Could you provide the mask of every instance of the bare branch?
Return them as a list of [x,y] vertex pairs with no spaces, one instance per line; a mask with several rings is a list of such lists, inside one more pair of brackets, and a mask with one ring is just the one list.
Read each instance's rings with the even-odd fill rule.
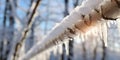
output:
[[18,55],[20,49],[22,46],[24,42],[28,32],[31,27],[33,20],[34,15],[37,9],[37,7],[38,7],[41,0],[38,0],[34,2],[31,7],[29,11],[29,14],[27,19],[28,19],[26,31],[25,29],[21,38],[20,42],[17,43],[15,47],[15,50],[13,60],[15,60],[19,57],[19,53]]

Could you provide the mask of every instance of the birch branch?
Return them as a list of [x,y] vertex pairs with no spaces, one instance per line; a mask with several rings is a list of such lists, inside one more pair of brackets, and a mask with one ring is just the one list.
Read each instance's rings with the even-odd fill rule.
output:
[[117,18],[120,13],[120,0],[94,0],[90,1],[92,0],[88,0],[84,2],[83,2],[81,6],[76,7],[72,12],[71,14],[64,18],[62,22],[61,23],[61,24],[55,26],[51,32],[45,37],[41,43],[40,42],[31,48],[31,50],[26,54],[22,57],[21,56],[20,60],[28,60],[39,53],[43,52],[43,51],[48,49],[49,48],[65,41],[65,40],[69,40],[65,38],[68,38],[73,37],[78,34],[82,32],[83,33],[87,32],[89,30],[95,26],[96,25],[100,23],[101,23],[102,19],[101,21],[102,17],[104,19],[103,17]]
[[16,60],[19,56],[19,51],[22,46],[24,42],[28,32],[30,29],[33,22],[33,18],[38,6],[39,6],[39,4],[41,0],[36,0],[32,5],[29,11],[29,13],[28,18],[25,19],[28,19],[27,26],[23,33],[22,34],[22,38],[21,36],[20,42],[17,43],[15,47],[15,52],[14,53],[13,60]]

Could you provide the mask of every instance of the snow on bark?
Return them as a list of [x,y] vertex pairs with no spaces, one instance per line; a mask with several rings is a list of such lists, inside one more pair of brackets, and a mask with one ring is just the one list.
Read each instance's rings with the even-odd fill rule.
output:
[[[77,33],[82,32],[84,33],[89,30],[97,24],[100,23],[101,19],[101,18],[108,17],[117,18],[115,17],[119,15],[118,11],[119,12],[120,11],[119,6],[119,1],[115,0],[104,0],[106,1],[100,0],[86,0],[86,2],[85,0],[83,4],[82,2],[82,5],[75,8],[68,16],[64,18],[62,22],[54,27],[50,33],[45,37],[41,43],[40,42],[34,46],[33,47],[29,52],[19,59],[22,60],[28,60],[39,53],[47,49],[60,43],[64,41],[66,40],[64,39],[68,40],[66,38],[74,37]],[[103,2],[102,3],[102,4],[99,3]],[[96,3],[93,3],[94,2]]]

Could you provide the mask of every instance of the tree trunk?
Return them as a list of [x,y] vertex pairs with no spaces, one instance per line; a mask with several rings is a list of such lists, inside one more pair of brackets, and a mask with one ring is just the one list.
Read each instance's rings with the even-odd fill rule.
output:
[[7,7],[8,3],[7,5],[8,1],[9,0],[6,0],[5,5],[4,16],[3,23],[2,36],[0,42],[0,60],[3,60],[4,54],[3,56],[4,52],[4,42],[5,32],[6,24],[6,20],[7,10],[8,8]]
[[72,37],[69,41],[69,51],[68,60],[73,60],[73,49],[74,45],[73,47],[74,39]]
[[3,60],[5,60],[6,56],[5,54],[6,50],[5,52],[5,46],[4,42],[6,29],[6,24],[7,14],[8,6],[7,8],[8,4],[8,0],[6,0],[5,8],[4,13],[3,28],[3,33],[2,31],[3,36],[1,42],[1,53],[0,53],[1,55],[0,59]]
[[5,54],[6,58],[5,56],[4,60],[7,60],[9,54],[11,49],[13,40],[14,32],[14,18],[12,14],[12,10],[11,5],[9,5],[10,4],[10,0],[8,0],[8,4],[7,6],[8,8],[9,13],[7,13],[12,15],[9,15],[8,20],[9,18],[9,25],[6,30],[7,31],[6,40],[7,38],[6,43],[6,49]]

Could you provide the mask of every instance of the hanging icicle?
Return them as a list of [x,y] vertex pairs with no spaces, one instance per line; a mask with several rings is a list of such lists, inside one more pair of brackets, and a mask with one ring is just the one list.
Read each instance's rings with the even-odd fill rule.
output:
[[117,27],[119,31],[120,34],[120,18],[119,18],[115,21],[117,21]]
[[102,23],[102,27],[103,39],[105,43],[106,48],[107,46],[107,25],[105,20],[105,23]]

